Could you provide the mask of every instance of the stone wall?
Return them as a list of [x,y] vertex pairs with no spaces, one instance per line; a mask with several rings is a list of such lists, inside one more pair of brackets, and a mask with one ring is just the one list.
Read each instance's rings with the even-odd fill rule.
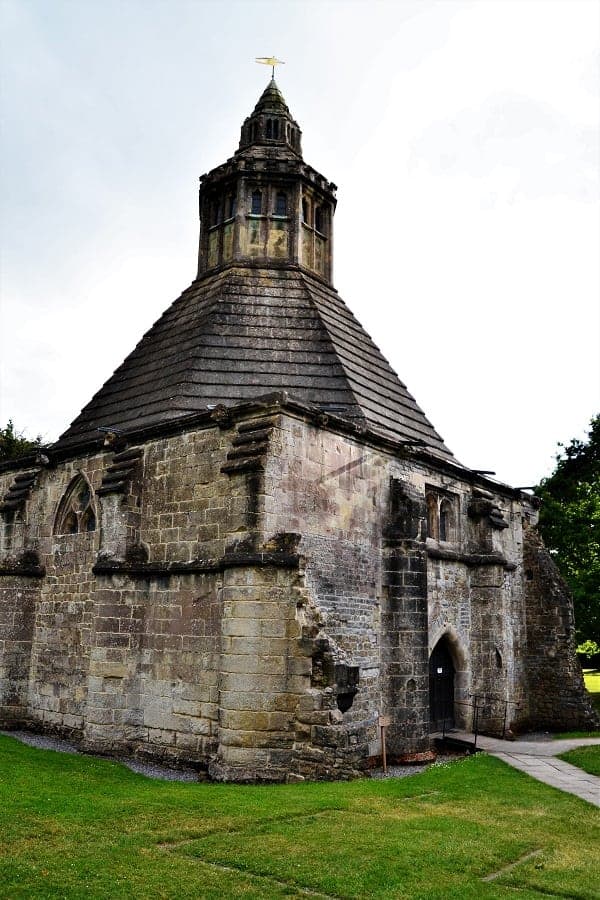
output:
[[[5,685],[3,705],[5,720],[18,717],[33,726],[80,737],[93,749],[147,752],[154,756],[207,761],[216,746],[218,723],[218,679],[221,633],[220,612],[222,573],[210,562],[223,556],[229,527],[236,532],[245,520],[246,499],[231,491],[228,477],[219,470],[225,459],[227,440],[216,425],[210,429],[149,442],[139,455],[138,469],[113,492],[109,476],[115,454],[109,450],[43,469],[26,507],[25,520],[14,528],[20,532],[3,554],[4,562],[16,563],[15,546],[34,554],[45,574],[41,579],[18,574],[1,580],[6,591],[0,610],[8,625],[3,629]],[[94,531],[75,534],[55,534],[55,513],[72,479],[81,473],[93,488],[97,527]],[[7,491],[15,475],[6,473],[1,487]],[[179,563],[181,572],[169,570]]]
[[[193,763],[216,779],[255,781],[354,776],[381,755],[379,716],[386,717],[389,758],[415,758],[429,751],[429,655],[441,638],[448,642],[454,662],[457,724],[471,727],[474,695],[479,698],[480,729],[498,734],[508,701],[507,723],[516,727],[574,727],[590,721],[573,652],[572,608],[551,562],[528,527],[523,537],[524,501],[512,492],[479,485],[406,452],[333,427],[312,415],[302,415],[275,402],[242,407],[235,415],[220,407],[198,430],[154,437],[136,446],[98,451],[53,464],[39,463],[22,473],[0,472],[0,496],[11,496],[10,516],[4,513],[0,549],[0,714],[5,725],[23,724],[80,738],[88,748]],[[90,485],[94,530],[60,534],[57,516],[78,477]]]
[[[425,751],[429,745],[428,655],[444,635],[451,645],[455,668],[456,719],[460,726],[471,728],[477,703],[480,729],[497,734],[528,716],[524,659],[525,629],[522,553],[522,501],[510,494],[482,488],[408,458],[402,459],[305,421],[283,417],[266,474],[265,530],[272,533],[286,527],[301,531],[299,550],[305,560],[306,586],[319,613],[312,656],[318,666],[321,643],[326,642],[333,659],[359,668],[360,682],[352,707],[344,712],[341,725],[369,756],[380,754],[378,714],[391,718],[388,742],[392,756],[404,757]],[[431,490],[455,504],[456,519],[445,541],[428,536],[426,497]]]
[[94,630],[89,669],[89,690],[84,738],[87,748],[127,751],[174,761],[204,761],[205,766],[216,746],[218,719],[218,676],[220,656],[220,578],[213,574],[189,574],[147,579],[116,575],[99,578],[99,587],[95,594]]
[[39,596],[39,585],[36,579],[10,576],[2,579],[0,607],[0,719],[5,725],[17,726],[23,722],[27,714],[31,652],[36,603]]
[[594,711],[584,686],[580,664],[575,655],[575,632],[573,606],[569,591],[536,530],[530,526],[525,526],[524,554],[527,643],[525,655],[528,684],[529,716],[523,723],[523,727],[556,731],[596,727],[600,725],[599,717]]
[[[377,755],[380,751],[377,717],[382,710],[381,684],[381,633],[382,567],[381,544],[385,513],[380,504],[388,488],[387,463],[385,456],[359,442],[289,416],[282,416],[273,441],[265,475],[264,533],[273,535],[283,531],[297,532],[301,537],[298,549],[305,564],[305,586],[311,602],[311,616],[303,624],[303,636],[311,668],[310,692],[302,707],[302,725],[311,729],[311,741],[329,756],[333,753],[351,762]],[[356,669],[360,672],[358,685],[348,683]],[[351,704],[345,711],[339,707],[349,700]],[[338,705],[337,695],[348,695]]]

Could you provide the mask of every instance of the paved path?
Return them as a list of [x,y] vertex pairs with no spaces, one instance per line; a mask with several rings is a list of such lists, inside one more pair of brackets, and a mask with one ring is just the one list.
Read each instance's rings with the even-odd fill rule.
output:
[[[600,778],[590,774],[556,757],[574,748],[600,744],[600,738],[578,738],[553,740],[543,739],[534,740],[525,738],[509,741],[478,735],[476,746],[536,779],[559,789],[573,794],[600,808]],[[475,739],[473,734],[453,730],[447,735],[451,738],[471,742]]]

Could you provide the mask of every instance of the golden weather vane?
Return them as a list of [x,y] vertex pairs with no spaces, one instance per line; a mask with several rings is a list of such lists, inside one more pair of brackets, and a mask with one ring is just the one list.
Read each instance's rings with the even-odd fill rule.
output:
[[265,57],[255,58],[256,62],[261,64],[268,65],[272,67],[272,76],[274,79],[275,65],[285,64],[285,62],[278,59],[273,56],[269,57]]

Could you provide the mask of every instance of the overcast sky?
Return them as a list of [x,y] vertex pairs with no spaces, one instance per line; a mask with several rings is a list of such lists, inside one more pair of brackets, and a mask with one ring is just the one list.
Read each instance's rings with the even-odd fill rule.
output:
[[514,486],[533,484],[551,471],[557,442],[581,436],[600,403],[599,5],[593,0],[478,0],[471,2],[412,0],[235,2],[231,0],[1,0],[2,201],[0,426],[10,417],[19,428],[54,441],[158,317],[196,275],[198,176],[224,161],[238,148],[239,128],[268,81],[270,70],[255,64],[253,57],[274,54],[286,61],[275,77],[303,133],[304,159],[339,186],[335,230],[335,285],[459,459],[474,468],[491,469]]

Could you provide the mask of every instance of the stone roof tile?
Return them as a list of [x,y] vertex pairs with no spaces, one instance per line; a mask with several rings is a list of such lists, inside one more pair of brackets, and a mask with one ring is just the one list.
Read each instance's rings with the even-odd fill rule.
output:
[[337,415],[397,440],[422,440],[438,455],[453,458],[449,450],[381,353],[335,291],[299,269],[262,269],[233,267],[195,281],[156,322],[131,353],[70,426],[55,446],[64,447],[98,437],[99,427],[127,431],[167,421],[219,403],[230,405],[276,391],[287,391],[290,398],[321,407],[335,406]]

